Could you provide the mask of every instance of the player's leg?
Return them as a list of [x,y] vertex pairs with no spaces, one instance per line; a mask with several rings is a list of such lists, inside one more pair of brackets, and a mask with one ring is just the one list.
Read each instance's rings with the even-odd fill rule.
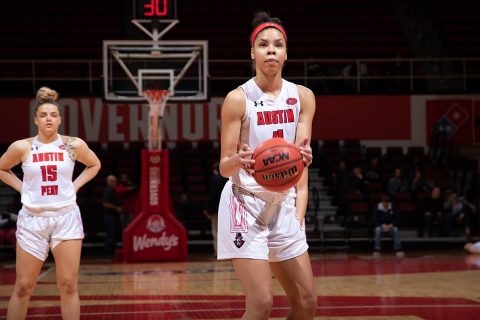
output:
[[397,251],[397,252],[402,250],[400,236],[399,228],[394,226],[392,230],[392,237],[394,245],[394,250]]
[[269,232],[267,227],[257,222],[257,217],[264,212],[264,201],[228,181],[225,185],[220,201],[218,215],[218,246],[217,256],[219,260],[231,259],[235,270],[246,296],[246,311],[242,319],[268,319],[272,305],[272,282],[268,259],[267,237]]
[[82,240],[78,239],[76,240],[71,240],[63,241],[56,245],[52,250],[53,255],[55,259],[57,284],[60,293],[61,303],[61,311],[63,319],[80,319],[80,304],[78,292],[78,277],[81,252]]
[[374,251],[378,252],[381,251],[381,243],[382,229],[380,226],[376,226],[374,230]]
[[289,195],[280,205],[274,222],[269,225],[270,231],[268,241],[270,266],[273,274],[278,280],[286,292],[291,308],[289,319],[300,319],[305,320],[312,319],[315,312],[316,304],[316,296],[310,259],[308,253],[308,248],[304,223],[296,216],[295,197]]
[[275,262],[269,263],[273,274],[278,280],[284,289],[288,297],[289,303],[291,307],[291,312],[288,319],[298,320],[302,319],[303,320],[313,319],[315,312],[317,299],[310,260],[308,252],[305,252],[297,257],[287,260],[279,262]]
[[36,285],[39,274],[44,261],[23,250],[17,242],[16,251],[16,277],[14,289],[8,305],[7,319],[25,319],[30,299]]
[[232,259],[233,266],[242,286],[246,296],[246,311],[241,319],[255,320],[259,319],[268,319],[270,314],[273,303],[272,286],[272,278],[269,264],[267,260],[245,259]]

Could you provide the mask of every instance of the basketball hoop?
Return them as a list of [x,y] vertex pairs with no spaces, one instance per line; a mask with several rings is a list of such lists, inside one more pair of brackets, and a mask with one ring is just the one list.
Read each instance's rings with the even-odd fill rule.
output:
[[167,101],[170,95],[170,91],[168,90],[145,90],[144,92],[143,90],[143,95],[148,102],[149,102],[150,108],[150,116],[154,115],[158,116],[163,117],[164,109]]
[[143,95],[149,103],[150,108],[149,135],[149,150],[162,150],[161,135],[161,131],[162,121],[166,104],[171,93],[169,90],[143,90]]

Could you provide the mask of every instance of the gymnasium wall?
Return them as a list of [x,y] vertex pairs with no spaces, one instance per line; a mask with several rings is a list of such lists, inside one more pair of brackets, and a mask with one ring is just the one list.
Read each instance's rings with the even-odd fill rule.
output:
[[[428,144],[433,125],[438,122],[444,132],[455,144],[462,145],[480,144],[480,95],[444,95],[376,96],[317,96],[317,107],[313,125],[312,140],[331,140],[360,139],[364,145],[387,146],[424,146]],[[78,136],[90,142],[126,142],[143,141],[147,134],[148,104],[110,104],[97,97],[73,97],[58,100],[63,112],[61,133]],[[165,115],[165,135],[169,141],[193,141],[218,140],[220,131],[220,110],[223,98],[217,97],[206,103],[167,104]],[[7,144],[15,140],[34,135],[36,131],[33,121],[32,108],[34,101],[26,98],[0,99],[0,107],[8,108],[9,112],[0,120],[0,143]]]

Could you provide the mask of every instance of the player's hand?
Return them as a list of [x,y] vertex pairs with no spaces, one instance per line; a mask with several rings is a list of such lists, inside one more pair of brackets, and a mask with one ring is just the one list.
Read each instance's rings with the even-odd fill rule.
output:
[[309,139],[307,138],[305,138],[299,145],[299,150],[303,157],[303,162],[306,168],[307,168],[312,164],[313,160],[312,150],[309,143]]
[[255,160],[251,159],[253,152],[247,144],[244,144],[235,156],[236,158],[237,163],[240,168],[246,171],[248,175],[253,175],[254,171],[252,168],[254,163],[255,163]]

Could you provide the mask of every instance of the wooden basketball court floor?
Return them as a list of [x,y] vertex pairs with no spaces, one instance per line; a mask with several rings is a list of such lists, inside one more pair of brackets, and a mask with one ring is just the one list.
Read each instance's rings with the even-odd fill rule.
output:
[[[370,253],[360,254],[330,253],[326,254],[312,253],[311,257],[318,297],[318,305],[315,319],[381,320],[386,319],[416,320],[420,319],[437,320],[445,319],[454,320],[480,319],[480,256],[467,255],[458,250],[449,252],[416,252],[401,258],[386,253],[379,258],[373,258]],[[111,262],[97,258],[83,258],[79,278],[79,290],[81,298],[81,319],[240,319],[244,309],[244,298],[230,261],[217,261],[205,255],[192,258],[188,262],[166,263],[140,263],[128,264]],[[55,283],[55,266],[49,259],[42,272],[31,302],[28,319],[61,319],[58,295]],[[15,274],[13,261],[0,262],[0,319],[5,319],[8,300],[13,288]],[[274,303],[271,319],[285,319],[288,313],[287,299],[278,283],[274,280]]]

